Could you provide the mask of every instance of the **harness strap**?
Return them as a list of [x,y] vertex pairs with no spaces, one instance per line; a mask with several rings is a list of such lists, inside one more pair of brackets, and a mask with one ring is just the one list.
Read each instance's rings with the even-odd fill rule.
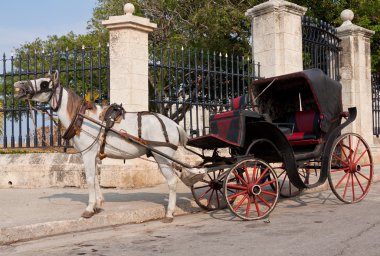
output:
[[[158,115],[157,113],[147,112],[149,111],[145,111],[141,112],[137,112],[138,129],[138,135],[139,141],[143,141],[145,145],[168,147],[173,149],[176,150],[178,149],[178,146],[171,143],[170,144],[169,138],[166,127],[163,121]],[[165,138],[165,142],[155,141],[148,140],[142,139],[142,116],[146,116],[144,115],[152,115],[156,117],[160,124]],[[146,155],[151,156],[150,152]]]
[[151,145],[156,146],[168,147],[173,149],[175,150],[179,149],[177,148],[179,147],[169,142],[163,142],[147,140],[143,139],[140,137],[136,137],[123,130],[120,130],[118,134],[124,138],[124,139],[128,139],[131,138],[139,144],[149,146]]
[[83,102],[80,108],[77,109],[75,116],[66,130],[62,137],[64,140],[68,141],[74,137],[74,136],[79,134],[80,133],[80,129],[82,125],[83,121],[83,116],[79,115],[79,113],[83,115],[84,115],[87,109],[91,109],[92,107],[84,101]]
[[160,122],[163,133],[163,134],[165,138],[166,143],[170,143],[168,135],[165,124],[164,123],[160,117],[159,117],[157,113],[154,113],[145,111],[143,112],[139,112],[137,113],[138,117],[138,137],[141,138],[142,130],[142,116],[145,115],[151,115],[155,116],[158,120]]
[[[131,138],[138,143],[142,145],[151,146],[168,147],[177,150],[179,146],[170,143],[165,124],[162,120],[156,113],[144,112],[137,112],[138,120],[138,137],[136,137],[123,130],[116,133],[126,139]],[[152,115],[156,117],[159,121],[165,138],[165,142],[146,140],[141,138],[142,133],[141,129],[142,125],[142,115]],[[84,101],[79,109],[78,109],[74,118],[65,132],[62,137],[67,141],[74,137],[76,135],[80,133],[81,126],[83,122],[85,111],[90,108]],[[106,137],[109,130],[112,130],[113,123],[103,125],[92,119],[86,116],[85,118],[100,125],[101,127],[105,128],[102,134],[101,138],[100,149],[97,156],[102,159],[108,156],[104,153],[106,142]],[[147,154],[151,156],[151,153]]]
[[171,148],[175,150],[179,149],[177,148],[179,147],[169,142],[161,142],[157,141],[143,140],[145,141],[147,145],[167,147]]
[[98,154],[98,156],[100,160],[101,160],[108,156],[104,153],[106,144],[106,138],[109,131],[114,125],[118,118],[120,117],[124,119],[125,111],[121,103],[120,105],[115,103],[113,104],[112,104],[105,110],[103,118],[103,121],[105,121],[105,128],[103,133],[102,134],[100,142],[100,148]]
[[[62,100],[63,91],[63,87],[61,86],[56,87],[61,89],[59,89],[59,95],[57,100],[56,98],[57,104],[54,108],[51,105],[52,111],[57,112],[61,104]],[[56,99],[52,97],[56,97],[55,94],[55,90],[54,90],[49,97],[49,100],[48,100],[50,103],[50,100],[53,100]]]

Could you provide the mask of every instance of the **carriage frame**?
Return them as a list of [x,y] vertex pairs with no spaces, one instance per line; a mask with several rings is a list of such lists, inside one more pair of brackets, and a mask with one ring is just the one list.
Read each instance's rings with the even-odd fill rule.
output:
[[[357,112],[355,106],[343,112],[342,101],[342,89],[340,83],[329,78],[319,68],[255,81],[249,96],[245,95],[232,100],[232,110],[210,116],[210,134],[190,139],[187,145],[202,150],[203,163],[199,167],[206,167],[208,171],[201,180],[192,185],[191,189],[195,200],[200,207],[206,210],[220,209],[228,206],[237,217],[246,220],[254,220],[266,218],[276,205],[280,196],[287,197],[299,195],[303,190],[320,186],[328,180],[333,193],[344,203],[355,203],[361,201],[367,194],[373,178],[373,162],[369,146],[360,135],[353,133],[342,133],[342,130],[355,120]],[[226,157],[219,154],[220,148],[227,148],[229,152]],[[211,150],[210,157],[205,154]]]

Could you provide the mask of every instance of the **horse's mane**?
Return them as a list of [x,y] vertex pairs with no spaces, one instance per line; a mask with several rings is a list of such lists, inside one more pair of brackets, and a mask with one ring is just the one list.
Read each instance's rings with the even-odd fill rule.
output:
[[[79,109],[81,106],[83,101],[81,97],[76,94],[75,92],[70,89],[68,91],[67,89],[68,95],[67,109],[70,120],[71,119],[73,119],[75,117],[76,113]],[[96,106],[92,103],[88,103],[86,104],[90,104],[94,107]]]

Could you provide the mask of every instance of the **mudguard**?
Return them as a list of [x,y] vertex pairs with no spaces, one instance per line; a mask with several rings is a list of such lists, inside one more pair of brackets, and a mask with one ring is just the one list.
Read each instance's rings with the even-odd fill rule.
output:
[[321,184],[325,182],[327,178],[329,169],[329,161],[332,149],[333,144],[336,139],[340,134],[342,130],[343,129],[355,120],[357,115],[357,111],[356,107],[351,107],[353,108],[348,108],[348,116],[345,122],[344,122],[332,130],[328,135],[323,152],[322,157],[321,169],[321,173],[319,179],[317,183]]
[[298,170],[292,147],[283,133],[276,126],[271,123],[263,121],[251,123],[247,126],[246,134],[245,150],[246,155],[253,155],[269,163],[283,162],[284,168],[287,172],[290,182],[299,189],[303,189],[307,187],[303,182],[298,173]]

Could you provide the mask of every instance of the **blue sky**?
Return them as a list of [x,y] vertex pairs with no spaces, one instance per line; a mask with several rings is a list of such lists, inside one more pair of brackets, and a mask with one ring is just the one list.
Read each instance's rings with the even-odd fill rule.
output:
[[92,12],[98,1],[96,0],[0,0],[0,7],[1,11],[0,20],[0,54],[4,53],[9,54],[23,43],[33,41],[38,37],[42,39],[46,39],[48,35],[64,35],[71,31],[77,34],[82,34],[86,33],[87,22],[92,16]]

